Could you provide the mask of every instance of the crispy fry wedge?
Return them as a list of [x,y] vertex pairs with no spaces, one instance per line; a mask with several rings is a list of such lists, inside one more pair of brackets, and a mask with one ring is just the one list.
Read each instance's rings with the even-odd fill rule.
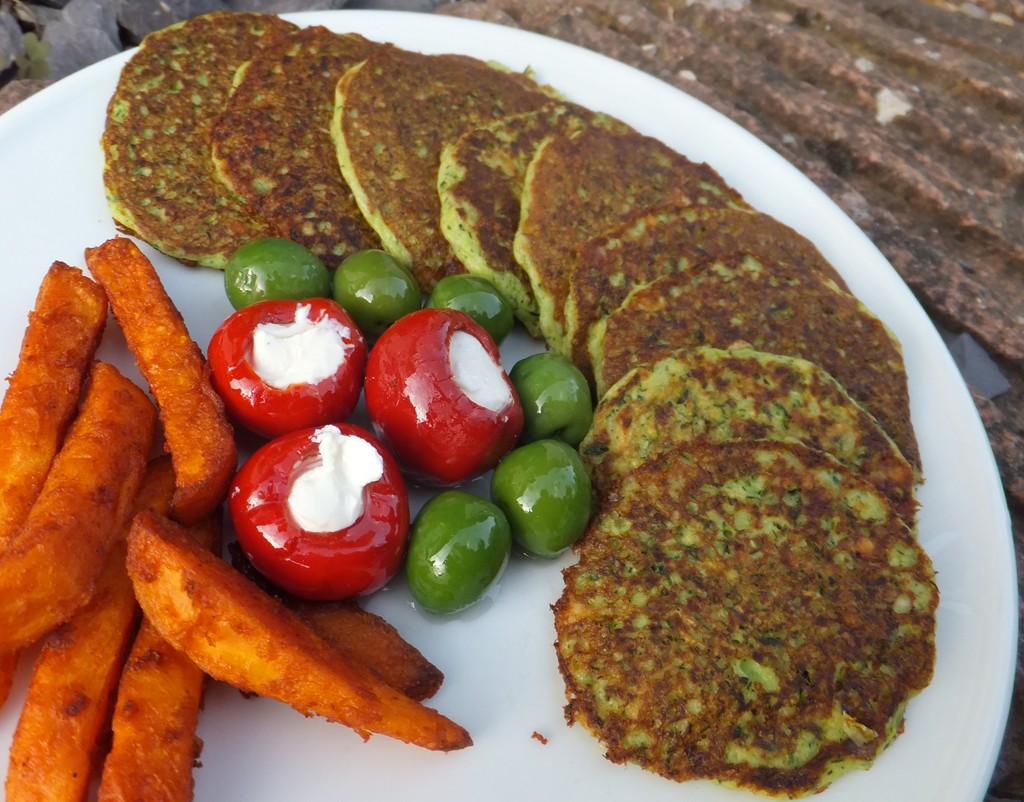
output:
[[365,738],[376,732],[430,749],[447,751],[472,745],[470,736],[462,727],[387,685],[365,666],[332,648],[283,603],[269,596],[225,562],[199,547],[184,530],[170,521],[151,514],[137,515],[129,535],[128,568],[138,599],[147,617],[170,643],[184,652],[209,675],[242,689],[285,702],[305,715],[318,715],[348,725]]
[[56,261],[44,276],[23,338],[18,362],[11,376],[0,410],[0,532],[0,554],[24,521],[42,486],[51,464],[77,408],[83,381],[103,333],[107,316],[107,301],[103,289],[77,269]]
[[[206,675],[184,654],[167,643],[148,619],[143,617],[121,677],[113,716],[111,749],[105,759],[97,797],[98,802],[187,802],[193,798],[193,769],[201,746],[196,731]],[[222,516],[218,509],[200,523],[190,526],[189,531],[201,548],[214,551],[220,547]]]
[[39,802],[84,800],[88,791],[91,769],[97,758],[95,750],[109,716],[112,699],[139,612],[124,565],[124,546],[121,542],[110,551],[91,602],[66,623],[49,634],[38,656],[11,746],[5,789],[7,802]]
[[172,509],[175,519],[185,522],[198,521],[222,504],[237,464],[236,447],[232,428],[227,420],[222,402],[210,384],[208,365],[198,345],[191,339],[181,314],[167,294],[153,265],[132,241],[123,237],[116,237],[86,251],[87,266],[105,289],[115,316],[124,332],[127,343],[157,403],[168,449],[173,459],[177,485]]
[[435,666],[415,647],[406,641],[389,622],[352,601],[330,602],[306,602],[299,600],[290,600],[286,602],[312,629],[332,646],[360,661],[372,669],[388,684],[416,700],[428,699],[435,694],[443,682],[443,673]]
[[147,395],[110,365],[95,361],[80,410],[54,460],[39,497],[0,560],[0,654],[12,652],[31,643],[71,617],[89,601],[110,550],[130,514],[154,436],[156,413]]
[[443,683],[444,674],[415,647],[404,639],[395,627],[379,616],[363,608],[353,599],[337,601],[308,601],[285,593],[271,584],[255,568],[236,542],[229,546],[231,565],[263,590],[279,598],[294,611],[319,635],[333,647],[360,661],[378,674],[385,682],[414,699],[422,701],[434,695]]

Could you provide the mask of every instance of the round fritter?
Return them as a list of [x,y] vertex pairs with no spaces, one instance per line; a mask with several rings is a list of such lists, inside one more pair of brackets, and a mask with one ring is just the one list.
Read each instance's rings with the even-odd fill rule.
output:
[[272,232],[240,196],[226,188],[215,172],[208,137],[213,120],[224,109],[236,70],[263,47],[297,27],[271,14],[217,12],[197,17],[148,35],[123,69],[108,108],[102,145],[105,157],[104,182],[110,211],[118,225],[165,253],[184,262],[221,269],[239,244]]
[[800,443],[829,453],[883,493],[901,518],[912,525],[916,511],[914,470],[876,420],[857,404],[834,378],[813,363],[798,358],[760,352],[744,347],[722,350],[706,346],[676,351],[656,362],[635,367],[610,389],[596,406],[591,429],[579,447],[596,487],[603,488],[668,446],[700,439],[715,442],[742,440],[778,440]]
[[636,365],[652,362],[678,348],[708,345],[723,348],[742,342],[759,351],[797,356],[820,365],[838,381],[850,395],[878,420],[919,475],[920,458],[910,414],[907,380],[900,344],[884,324],[854,297],[827,280],[785,264],[741,253],[706,261],[683,272],[669,273],[635,289],[617,310],[608,317],[600,358],[592,365],[599,395]]
[[336,83],[347,70],[382,47],[356,34],[337,34],[325,28],[316,26],[303,29],[263,50],[246,65],[226,107],[213,124],[211,134],[214,158],[220,175],[227,185],[247,200],[279,235],[304,244],[333,269],[352,251],[380,246],[379,239],[361,214],[349,188],[341,176],[330,132]]
[[516,315],[533,335],[539,336],[537,307],[528,278],[516,261],[513,252],[513,241],[520,217],[520,197],[527,168],[539,143],[552,132],[573,130],[588,125],[626,127],[612,118],[561,102],[553,102],[541,109],[508,116],[482,127],[470,130],[445,145],[441,154],[438,176],[438,191],[441,203],[440,226],[456,257],[468,271],[491,281],[511,303]]
[[347,72],[338,85],[332,132],[342,172],[364,216],[377,232],[386,250],[409,267],[426,292],[447,272],[463,272],[439,227],[440,205],[437,188],[440,153],[445,144],[465,132],[507,115],[538,109],[552,98],[525,74],[512,73],[467,56],[422,54],[388,47]]
[[674,780],[703,778],[793,798],[820,790],[846,769],[867,766],[902,728],[905,703],[930,681],[934,663],[935,613],[938,597],[930,561],[912,533],[888,507],[885,498],[826,455],[795,444],[696,443],[644,463],[608,494],[578,548],[579,562],[565,570],[566,586],[554,609],[559,664],[566,683],[568,721],[582,724],[603,742],[610,760],[635,763]]
[[592,127],[547,137],[538,148],[528,168],[521,198],[521,215],[513,246],[515,257],[529,277],[538,308],[540,328],[550,346],[568,356],[563,308],[578,264],[577,248],[583,241],[627,219],[641,208],[672,203],[704,203],[716,205],[741,202],[739,197],[709,165],[691,161],[658,140],[633,131],[625,132]]
[[792,272],[808,272],[830,278],[845,290],[845,281],[812,243],[793,229],[770,216],[755,210],[729,206],[684,205],[645,209],[622,224],[584,242],[580,245],[579,264],[584,266],[574,274],[566,304],[566,322],[571,344],[572,359],[583,369],[589,367],[595,353],[599,355],[606,317],[623,302],[631,290],[664,274],[681,270],[704,259],[745,251],[763,258],[788,264]]

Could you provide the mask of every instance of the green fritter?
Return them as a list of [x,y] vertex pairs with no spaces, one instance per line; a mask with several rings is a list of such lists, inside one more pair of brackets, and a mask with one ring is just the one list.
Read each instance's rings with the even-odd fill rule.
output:
[[337,82],[346,71],[382,47],[356,34],[337,34],[325,28],[316,26],[303,29],[263,50],[240,70],[237,84],[224,109],[212,126],[211,139],[217,171],[228,187],[245,198],[274,229],[277,235],[304,244],[333,269],[348,255],[364,248],[380,248],[379,239],[362,215],[347,184],[341,176],[330,131]]
[[237,69],[262,49],[298,28],[274,15],[247,13],[213,12],[147,35],[121,72],[117,86],[108,106],[102,147],[105,158],[104,182],[108,205],[118,226],[182,262],[222,269],[236,248],[247,241],[273,232],[240,195],[228,189],[217,176],[208,139],[213,120],[224,110]]
[[707,260],[682,272],[669,273],[635,289],[608,318],[600,356],[592,365],[599,396],[636,365],[653,362],[679,348],[707,345],[724,348],[743,342],[756,350],[799,357],[818,364],[834,377],[856,401],[878,420],[920,477],[920,457],[910,412],[909,395],[901,345],[887,327],[853,296],[839,288],[832,280],[804,273],[790,265],[736,253],[720,259]]
[[777,796],[797,797],[821,791],[847,769],[867,767],[903,729],[907,701],[930,683],[935,659],[935,614],[939,597],[930,560],[913,533],[891,509],[884,496],[827,455],[797,444],[739,442],[714,444],[685,444],[639,466],[606,495],[578,548],[579,562],[565,570],[565,589],[554,607],[558,662],[566,684],[566,718],[595,734],[614,763],[633,763],[674,780],[706,779]]
[[526,74],[512,72],[470,57],[452,54],[428,55],[388,47],[348,70],[338,84],[331,130],[343,176],[351,188],[362,213],[381,239],[384,249],[409,268],[427,292],[446,274],[465,271],[456,258],[440,229],[440,203],[436,186],[442,148],[465,132],[508,115],[539,109],[553,97]]
[[440,226],[456,257],[468,271],[491,281],[512,305],[516,316],[533,336],[540,336],[537,307],[528,278],[516,261],[513,252],[513,241],[520,217],[520,197],[527,168],[540,142],[554,131],[567,131],[591,125],[625,129],[625,125],[605,115],[595,113],[574,105],[554,101],[539,110],[506,116],[485,126],[468,131],[444,146],[441,155],[438,176],[438,191],[441,203]]
[[658,140],[633,131],[624,132],[592,127],[545,137],[528,166],[521,198],[521,216],[513,244],[514,256],[529,278],[538,309],[540,328],[549,346],[569,357],[564,310],[578,261],[578,247],[582,242],[627,219],[641,209],[670,203],[743,204],[738,194],[707,164],[695,163]]
[[894,510],[910,525],[915,520],[915,471],[876,420],[854,401],[834,378],[815,364],[799,358],[766,353],[743,347],[725,350],[705,346],[677,351],[660,360],[633,368],[607,392],[596,407],[592,425],[579,450],[599,491],[659,452],[683,442],[704,441],[767,440],[796,442],[824,451],[861,476],[887,497]]
[[607,316],[623,302],[633,288],[666,273],[677,272],[706,258],[731,254],[740,251],[754,253],[761,257],[789,264],[793,271],[806,271],[830,278],[845,290],[846,285],[841,276],[812,243],[790,227],[761,212],[729,206],[684,205],[645,209],[621,225],[588,240],[580,246],[579,260],[565,308],[572,360],[587,374],[595,354],[599,354]]

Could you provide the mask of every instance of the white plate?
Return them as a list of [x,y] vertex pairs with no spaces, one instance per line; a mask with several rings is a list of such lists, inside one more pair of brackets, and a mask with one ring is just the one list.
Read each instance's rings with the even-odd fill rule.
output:
[[[610,112],[695,159],[709,162],[754,205],[808,235],[843,274],[853,291],[892,328],[903,344],[910,382],[912,408],[927,481],[921,493],[920,538],[935,562],[941,594],[937,633],[938,661],[933,683],[908,705],[905,732],[869,771],[850,772],[818,798],[829,802],[873,800],[928,802],[981,800],[992,773],[1008,711],[1016,647],[1017,601],[1014,555],[1007,509],[989,445],[973,404],[937,332],[898,275],[852,222],[814,185],[768,147],[712,110],[668,85],[603,56],[538,35],[455,18],[388,12],[344,11],[292,15],[300,24],[319,24],[428,52],[461,52],[535,72],[584,106]],[[515,558],[497,594],[462,616],[440,621],[415,611],[400,580],[369,603],[446,672],[446,683],[431,703],[469,729],[476,745],[459,753],[437,755],[378,736],[365,744],[347,728],[304,718],[280,703],[246,698],[224,685],[211,684],[199,729],[205,746],[195,777],[197,802],[428,798],[460,800],[677,800],[683,795],[692,802],[755,799],[753,795],[700,782],[682,786],[638,769],[610,764],[593,738],[563,720],[564,691],[556,666],[551,605],[561,591],[561,564]],[[6,333],[0,344],[0,370],[5,376],[15,365],[24,323],[45,269],[56,259],[84,267],[83,249],[116,234],[102,196],[100,140],[106,105],[127,55],[117,56],[67,78],[0,117],[0,314]],[[188,269],[147,249],[198,342],[203,345],[229,310],[217,272]],[[12,697],[0,713],[0,744],[10,742],[28,672],[23,664]],[[101,352],[137,377],[116,334],[107,337]],[[531,346],[518,340],[504,350],[511,361]]]

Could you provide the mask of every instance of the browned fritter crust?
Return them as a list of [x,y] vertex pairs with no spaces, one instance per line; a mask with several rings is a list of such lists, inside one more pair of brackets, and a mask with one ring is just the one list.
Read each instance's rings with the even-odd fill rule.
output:
[[594,366],[599,395],[635,365],[652,362],[674,349],[703,345],[724,348],[741,341],[760,351],[801,357],[821,366],[839,381],[850,395],[875,416],[920,476],[921,461],[910,413],[908,388],[901,346],[884,324],[851,295],[839,289],[832,281],[797,271],[791,266],[742,253],[705,262],[684,272],[666,274],[635,290],[608,319],[601,363]]
[[579,563],[565,570],[566,589],[554,607],[558,658],[567,686],[567,718],[598,735],[613,762],[634,762],[674,780],[705,778],[779,795],[798,796],[820,790],[844,770],[869,764],[902,728],[904,703],[930,681],[934,663],[934,616],[938,598],[931,563],[914,536],[876,492],[825,455],[798,445],[732,443],[685,446],[639,468],[607,495],[579,547]]
[[752,209],[733,206],[672,205],[643,210],[625,222],[582,243],[567,302],[567,321],[570,325],[572,359],[586,372],[590,368],[592,350],[599,351],[600,332],[594,329],[625,300],[631,290],[666,273],[677,272],[705,259],[743,251],[790,265],[793,271],[816,273],[831,279],[845,290],[845,281],[812,243],[793,229],[768,215]]
[[[437,193],[437,176],[442,146],[467,131],[506,115],[537,109],[552,98],[526,75],[501,70],[475,58],[455,54],[434,55],[389,48],[375,54],[347,73],[338,86],[335,137],[343,172],[363,212],[379,234],[386,249],[406,261],[423,289],[428,290],[449,271],[462,272],[439,228],[440,205]],[[395,241],[381,231],[386,228]]]
[[244,74],[211,128],[211,142],[219,173],[233,191],[244,197],[278,235],[304,244],[332,268],[355,250],[380,247],[379,239],[361,214],[349,188],[341,176],[330,130],[337,81],[348,69],[383,47],[356,34],[337,34],[324,27],[307,27],[260,50],[244,68]]
[[148,35],[121,72],[118,84],[109,104],[102,144],[105,157],[104,182],[111,213],[121,228],[145,240],[159,250],[186,263],[222,268],[235,249],[248,240],[271,233],[244,200],[223,186],[214,169],[209,139],[210,124],[226,105],[236,69],[277,36],[293,31],[297,27],[273,15],[244,13],[213,12]]
[[703,346],[675,351],[656,362],[638,366],[625,375],[596,405],[592,427],[579,447],[596,487],[600,490],[644,460],[675,444],[701,439],[713,442],[744,440],[782,440],[799,443],[828,453],[882,492],[900,517],[913,527],[916,513],[916,473],[875,419],[854,401],[832,376],[808,360],[740,348],[724,350]]
[[564,307],[575,271],[579,243],[625,220],[640,209],[670,203],[703,203],[717,205],[742,202],[739,195],[707,164],[695,163],[658,140],[638,133],[591,128],[549,136],[539,147],[526,173],[520,222],[513,245],[516,259],[528,274],[539,306],[540,326],[549,345],[566,353]]

